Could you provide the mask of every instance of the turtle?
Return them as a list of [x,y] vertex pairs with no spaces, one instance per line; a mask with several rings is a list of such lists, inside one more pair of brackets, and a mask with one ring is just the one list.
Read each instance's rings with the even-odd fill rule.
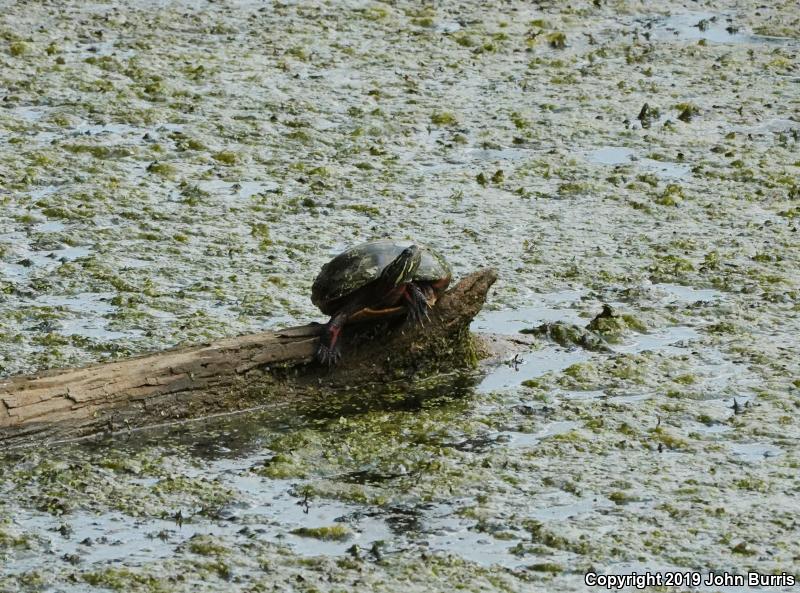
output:
[[324,265],[312,285],[311,300],[325,314],[331,316],[323,331],[316,354],[317,361],[332,366],[341,359],[340,335],[344,324],[384,318],[402,311],[403,305],[407,310],[407,319],[420,324],[428,317],[428,312],[448,286],[452,275],[450,267],[442,255],[427,246],[392,240],[379,240],[360,244],[349,248]]

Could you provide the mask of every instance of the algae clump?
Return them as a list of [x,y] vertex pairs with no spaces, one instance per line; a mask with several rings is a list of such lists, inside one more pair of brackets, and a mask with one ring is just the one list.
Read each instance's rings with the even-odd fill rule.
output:
[[352,533],[347,527],[340,525],[328,526],[309,528],[311,527],[303,527],[292,530],[291,533],[298,536],[319,539],[325,541],[345,541],[352,537]]

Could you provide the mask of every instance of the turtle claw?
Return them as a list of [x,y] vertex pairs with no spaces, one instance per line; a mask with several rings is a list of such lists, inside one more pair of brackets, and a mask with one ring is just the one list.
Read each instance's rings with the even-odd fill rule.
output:
[[335,366],[341,360],[341,350],[336,346],[330,347],[324,344],[320,344],[316,353],[316,358],[320,363],[329,367]]
[[407,301],[408,317],[412,323],[424,326],[425,321],[430,321],[429,311],[430,306],[422,290],[416,285],[412,284],[409,287],[407,295],[408,303]]
[[413,324],[419,324],[420,326],[424,326],[426,321],[430,321],[430,318],[427,304],[421,305],[416,302],[408,306],[408,317]]

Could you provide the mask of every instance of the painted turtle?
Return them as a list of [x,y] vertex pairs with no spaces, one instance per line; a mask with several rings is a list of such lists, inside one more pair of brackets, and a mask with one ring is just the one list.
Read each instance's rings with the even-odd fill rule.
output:
[[312,286],[311,300],[324,313],[331,316],[320,341],[316,356],[320,362],[330,365],[335,364],[341,356],[339,337],[345,323],[381,318],[397,312],[405,304],[408,318],[420,324],[428,315],[428,310],[448,286],[451,278],[451,270],[443,256],[428,247],[390,240],[380,240],[361,244],[348,249],[323,266]]

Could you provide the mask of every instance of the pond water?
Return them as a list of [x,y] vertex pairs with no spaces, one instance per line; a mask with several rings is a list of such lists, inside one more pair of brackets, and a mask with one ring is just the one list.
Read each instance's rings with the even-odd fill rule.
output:
[[[267,409],[102,439],[0,453],[0,591],[357,591],[584,591],[583,573],[679,569],[800,574],[796,520],[800,371],[800,246],[798,242],[798,15],[794,3],[749,2],[695,10],[670,0],[653,7],[639,2],[297,2],[137,0],[122,5],[65,1],[6,5],[2,16],[0,130],[0,377],[87,363],[324,319],[308,297],[316,271],[345,246],[384,237],[418,241],[446,254],[457,278],[490,265],[500,277],[472,330],[502,336],[509,352],[474,372],[445,374],[411,385],[393,382],[288,409]],[[652,122],[637,119],[646,103]]]

